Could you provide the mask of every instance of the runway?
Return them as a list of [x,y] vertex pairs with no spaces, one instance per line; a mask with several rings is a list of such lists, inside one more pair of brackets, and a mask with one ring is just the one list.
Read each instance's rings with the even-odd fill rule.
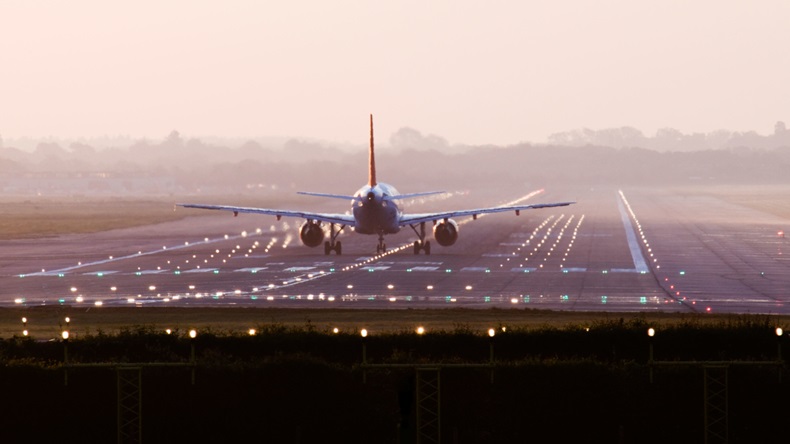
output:
[[[460,219],[460,237],[455,245],[443,248],[434,243],[431,255],[414,255],[411,246],[416,237],[409,227],[387,238],[388,253],[374,256],[376,237],[343,232],[343,256],[324,255],[323,248],[304,248],[298,238],[299,220],[250,215],[202,214],[174,222],[88,235],[71,235],[50,239],[3,241],[0,262],[0,306],[80,305],[97,306],[211,305],[362,308],[495,307],[614,312],[653,311],[732,313],[790,313],[790,264],[784,253],[788,241],[777,233],[789,224],[785,219],[708,196],[644,189],[588,189],[581,192],[552,191],[530,198],[529,203],[576,199],[579,203],[566,207],[490,215],[476,220]],[[412,212],[433,210],[438,205],[472,209],[488,196],[456,196],[446,202],[417,203]]]

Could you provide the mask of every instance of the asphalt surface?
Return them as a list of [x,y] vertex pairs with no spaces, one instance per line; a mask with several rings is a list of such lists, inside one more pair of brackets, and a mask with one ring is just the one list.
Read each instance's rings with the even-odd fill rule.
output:
[[[297,235],[301,221],[262,216],[190,212],[196,215],[174,222],[87,235],[69,235],[56,238],[0,242],[0,306],[77,305],[147,305],[235,305],[291,307],[419,308],[452,306],[473,308],[500,307],[590,311],[643,311],[763,313],[790,313],[790,270],[788,240],[779,234],[790,221],[712,197],[643,189],[591,189],[580,191],[547,191],[526,202],[579,201],[573,206],[500,214],[460,219],[460,236],[455,246],[442,247],[432,241],[432,255],[413,254],[412,243],[417,237],[409,228],[386,238],[389,253],[375,256],[376,237],[343,232],[343,256],[325,255],[323,249],[302,246]],[[505,202],[491,202],[491,196],[457,195],[449,199],[413,203],[406,211],[423,212],[447,208],[464,209]],[[305,201],[304,210],[344,211],[346,203],[334,200],[324,203]]]

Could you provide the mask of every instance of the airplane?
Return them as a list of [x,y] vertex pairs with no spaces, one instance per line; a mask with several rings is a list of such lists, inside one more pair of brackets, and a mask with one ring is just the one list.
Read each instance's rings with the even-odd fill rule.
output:
[[[426,240],[426,223],[433,222],[433,237],[438,244],[444,247],[453,245],[458,240],[458,224],[451,218],[456,217],[471,216],[477,220],[477,215],[513,211],[519,216],[521,210],[566,206],[576,202],[542,203],[538,204],[502,206],[465,210],[415,214],[405,214],[398,204],[400,200],[446,193],[439,191],[400,194],[393,186],[377,181],[374,149],[373,118],[371,113],[370,120],[369,170],[368,183],[355,192],[352,196],[310,192],[297,192],[303,195],[350,200],[352,205],[351,214],[335,214],[260,208],[182,203],[176,205],[186,208],[217,210],[233,212],[234,216],[243,213],[274,215],[279,221],[281,217],[292,217],[306,219],[298,231],[303,244],[309,247],[317,247],[324,241],[324,251],[327,256],[333,251],[338,255],[342,255],[342,243],[336,239],[347,226],[353,227],[354,232],[361,234],[378,234],[377,254],[385,253],[387,250],[383,235],[396,233],[408,225],[420,238],[413,245],[415,256],[422,252],[429,256],[431,252],[431,242]],[[329,223],[329,239],[325,241],[326,233],[321,223]]]

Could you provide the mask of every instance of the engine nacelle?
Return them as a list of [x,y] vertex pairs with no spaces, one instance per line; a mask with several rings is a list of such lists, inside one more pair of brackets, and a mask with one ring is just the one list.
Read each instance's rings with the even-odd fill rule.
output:
[[454,244],[458,238],[458,225],[453,219],[446,219],[448,220],[436,224],[433,229],[433,234],[437,243],[442,246],[449,246]]
[[309,247],[317,247],[323,242],[325,234],[319,223],[309,221],[305,221],[300,228],[299,232],[302,243]]

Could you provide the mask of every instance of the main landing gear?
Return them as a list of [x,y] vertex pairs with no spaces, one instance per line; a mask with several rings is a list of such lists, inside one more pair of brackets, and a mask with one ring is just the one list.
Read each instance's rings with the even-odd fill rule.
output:
[[418,255],[422,249],[424,251],[426,255],[430,255],[431,250],[431,246],[430,241],[424,242],[424,243],[420,241],[415,241],[414,244],[414,255]]
[[329,255],[334,250],[338,256],[342,254],[342,243],[339,241],[335,241],[340,233],[345,227],[345,225],[341,225],[340,229],[336,231],[334,223],[330,223],[330,241],[325,241],[324,246],[325,255]]
[[421,222],[419,231],[418,232],[414,225],[410,225],[419,238],[419,240],[414,242],[414,254],[417,255],[419,254],[421,250],[425,252],[426,256],[431,254],[431,248],[430,241],[425,241],[426,234],[425,229],[425,222]]

